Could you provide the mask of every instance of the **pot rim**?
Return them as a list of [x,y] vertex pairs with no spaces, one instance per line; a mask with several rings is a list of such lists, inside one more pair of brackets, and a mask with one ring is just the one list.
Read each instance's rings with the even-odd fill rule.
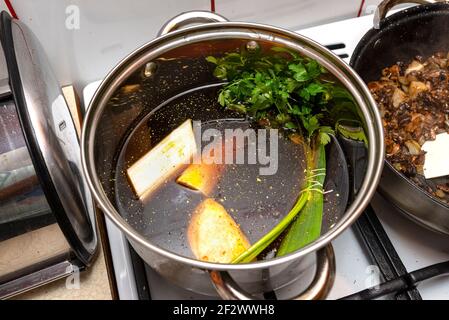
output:
[[[109,72],[96,91],[89,105],[83,125],[81,141],[81,156],[83,171],[90,189],[101,209],[120,230],[125,233],[129,241],[164,257],[201,269],[216,270],[237,270],[260,269],[275,266],[295,260],[324,247],[339,235],[357,219],[369,202],[375,191],[381,175],[384,161],[384,141],[380,114],[376,107],[375,102],[361,78],[344,62],[333,53],[314,41],[294,32],[268,25],[244,22],[220,22],[193,26],[172,32],[154,39],[138,48],[123,59]],[[210,35],[215,35],[219,40],[219,34],[230,29],[239,30],[254,40],[266,40],[286,44],[281,41],[288,42],[290,47],[295,44],[293,49],[314,58],[337,76],[344,86],[348,88],[362,111],[366,121],[366,125],[372,128],[367,132],[369,144],[368,149],[368,163],[366,173],[358,195],[346,211],[342,219],[328,232],[307,246],[288,255],[268,260],[242,264],[225,264],[206,262],[179,255],[155,245],[141,235],[124,220],[110,202],[102,187],[96,173],[93,153],[96,125],[103,110],[112,93],[129,75],[132,65],[141,67],[145,63],[161,54],[160,50],[174,49],[179,44],[186,44],[185,36],[196,34],[197,38],[196,42],[210,40]],[[264,35],[270,34],[269,38],[260,38]],[[189,43],[195,42],[189,39]]]

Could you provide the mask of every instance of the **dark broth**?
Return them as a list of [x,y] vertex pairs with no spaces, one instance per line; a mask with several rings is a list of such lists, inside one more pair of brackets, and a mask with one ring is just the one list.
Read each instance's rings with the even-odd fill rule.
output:
[[[156,245],[184,256],[193,257],[186,236],[186,230],[195,207],[206,197],[200,193],[177,184],[175,181],[181,172],[175,174],[149,196],[141,200],[136,197],[126,175],[126,169],[187,119],[202,120],[202,130],[214,128],[222,132],[226,129],[235,128],[247,129],[254,126],[239,115],[225,110],[216,102],[219,86],[213,85],[194,90],[178,96],[153,111],[139,123],[131,133],[120,152],[118,157],[115,180],[116,205],[120,213],[130,225]],[[216,186],[209,196],[222,204],[239,225],[252,244],[276,225],[288,212],[294,204],[303,184],[305,166],[303,149],[279,133],[278,146],[278,171],[273,175],[259,175],[259,164],[227,164]]]

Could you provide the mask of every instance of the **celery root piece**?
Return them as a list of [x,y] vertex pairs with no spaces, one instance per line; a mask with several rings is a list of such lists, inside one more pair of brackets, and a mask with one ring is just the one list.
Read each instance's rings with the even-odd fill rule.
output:
[[224,263],[229,263],[251,246],[250,244],[238,225],[234,220],[226,211],[222,205],[212,199],[208,198],[201,203],[195,210],[191,219],[187,232],[189,244],[194,255],[200,260],[211,262]]
[[128,177],[135,192],[141,198],[155,189],[162,183],[172,174],[183,165],[188,164],[191,158],[196,154],[197,150],[195,139],[192,127],[192,121],[189,119],[171,132],[171,133],[135,163],[127,170]]

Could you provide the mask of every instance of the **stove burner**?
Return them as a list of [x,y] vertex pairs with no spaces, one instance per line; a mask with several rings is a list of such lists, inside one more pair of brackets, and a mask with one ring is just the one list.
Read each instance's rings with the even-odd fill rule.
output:
[[[357,221],[356,225],[360,232],[373,258],[376,262],[385,280],[390,281],[403,278],[407,276],[407,271],[405,267],[371,206],[369,206]],[[411,283],[407,283],[407,285],[399,288],[394,292],[397,292],[396,300],[422,300],[421,296],[417,288]]]
[[[380,270],[385,281],[378,285],[341,298],[341,300],[367,300],[376,299],[388,296],[388,298],[398,300],[422,300],[421,296],[416,286],[419,282],[441,275],[449,274],[449,261],[439,263],[408,273],[403,264],[383,227],[370,205],[356,223],[356,228]],[[148,284],[152,281],[158,281],[160,286],[171,287],[170,283],[151,270],[130,246],[131,258],[137,285],[138,296],[140,300],[151,300],[151,295]],[[210,297],[193,293],[181,288],[176,287],[175,290],[182,290],[182,296],[191,299],[216,299],[219,297]],[[267,300],[278,300],[279,293],[273,291],[263,293],[263,297]],[[292,284],[282,290],[292,292],[294,289],[294,284]]]
[[[376,194],[371,205],[353,227],[349,229],[334,241],[337,261],[337,276],[334,287],[328,298],[335,299],[373,299],[377,298],[406,299],[437,298],[447,297],[449,293],[446,277],[436,281],[429,280],[420,285],[420,291],[416,287],[417,283],[435,276],[449,273],[449,262],[437,263],[448,259],[449,255],[446,238],[425,230],[406,219],[381,197]],[[300,33],[320,43],[328,44],[328,48],[347,61],[357,43],[364,33],[372,27],[372,15],[359,18],[346,20],[301,30]],[[217,297],[202,296],[174,286],[150,269],[131,248],[131,261],[123,261],[126,254],[117,253],[117,265],[132,263],[135,273],[128,278],[136,279],[138,298],[145,299],[217,299]],[[299,293],[295,291],[295,285],[291,284],[285,288],[264,294],[264,299],[285,299]],[[381,279],[380,284],[374,288],[363,289],[379,282],[377,278],[370,284],[366,284],[366,266],[378,268]],[[122,234],[111,227],[108,231],[109,235],[115,234],[116,238],[109,240],[119,247],[126,242]],[[100,82],[85,89],[85,101],[89,101]],[[133,296],[124,290],[124,299]],[[119,267],[115,274],[122,274],[123,269]],[[404,266],[416,271],[409,273]],[[121,285],[126,287],[130,282]]]

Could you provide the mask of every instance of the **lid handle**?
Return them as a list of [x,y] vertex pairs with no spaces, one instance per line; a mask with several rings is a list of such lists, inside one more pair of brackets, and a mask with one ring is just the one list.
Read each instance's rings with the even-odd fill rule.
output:
[[172,31],[177,30],[188,25],[196,23],[226,22],[230,21],[222,16],[218,14],[208,11],[197,10],[195,11],[190,11],[182,13],[174,17],[165,23],[159,31],[157,35],[158,37],[166,34]]
[[389,11],[394,7],[400,4],[410,3],[423,4],[431,4],[439,2],[447,2],[447,0],[383,0],[378,6],[375,12],[373,22],[375,30],[376,29],[380,29],[380,25],[382,21],[386,16]]

